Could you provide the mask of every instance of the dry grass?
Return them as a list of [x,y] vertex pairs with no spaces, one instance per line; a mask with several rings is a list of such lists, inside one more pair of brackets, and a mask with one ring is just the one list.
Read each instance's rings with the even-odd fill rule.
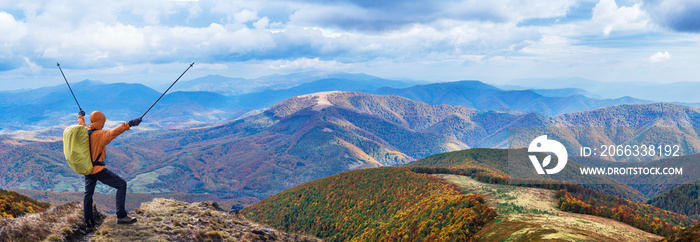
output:
[[[83,220],[82,203],[72,202],[53,207],[43,212],[28,215],[12,219],[4,219],[0,220],[0,241],[40,241],[44,240],[51,241],[62,241],[66,240],[70,241],[79,240],[85,235],[81,232],[85,230]],[[96,217],[103,218],[104,215],[94,210]]]
[[240,215],[222,211],[215,202],[207,202],[187,203],[174,200],[157,198],[150,202],[144,203],[130,215],[138,218],[138,222],[130,225],[116,224],[116,216],[108,217],[92,239],[92,241],[321,241],[312,237],[300,235],[288,234],[270,229],[265,226],[251,222]]
[[[527,241],[538,240],[573,241],[657,241],[662,237],[642,231],[629,225],[610,219],[589,215],[564,212],[557,208],[553,190],[481,183],[469,177],[463,176],[438,174],[437,176],[460,187],[464,191],[470,193],[482,193],[489,207],[498,208],[499,216],[485,226],[476,234],[484,241]],[[510,204],[504,208],[498,204]]]

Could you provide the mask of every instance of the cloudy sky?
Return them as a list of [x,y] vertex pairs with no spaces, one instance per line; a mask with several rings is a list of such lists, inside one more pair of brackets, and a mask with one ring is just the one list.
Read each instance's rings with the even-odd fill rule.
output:
[[442,0],[335,0],[177,1],[155,0],[91,1],[22,1],[0,0],[0,90],[59,85],[63,81],[55,62],[60,62],[70,82],[89,79],[111,82],[136,82],[154,85],[173,81],[192,61],[197,63],[185,80],[212,74],[249,78],[306,71],[366,73],[386,78],[440,81],[475,79],[498,84],[515,83],[518,79],[576,77],[602,81],[669,82],[700,81],[700,2],[693,0],[602,0],[598,1],[552,0],[533,1],[525,0]]

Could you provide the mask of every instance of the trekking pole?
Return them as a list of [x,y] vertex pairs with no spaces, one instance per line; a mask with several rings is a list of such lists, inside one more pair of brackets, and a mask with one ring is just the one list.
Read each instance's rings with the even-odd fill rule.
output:
[[140,118],[143,118],[151,109],[169,90],[173,87],[175,83],[177,83],[182,76],[193,66],[195,62],[192,62],[189,66],[170,86],[149,108]]
[[61,68],[59,63],[57,61],[57,65],[65,81],[68,86],[71,93],[74,98],[75,101],[81,111],[82,111],[82,109],[79,104],[72,90],[72,89],[69,84]]

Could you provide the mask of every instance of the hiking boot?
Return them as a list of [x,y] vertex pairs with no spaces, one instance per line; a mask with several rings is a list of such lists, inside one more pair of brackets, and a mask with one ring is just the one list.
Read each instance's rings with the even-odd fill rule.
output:
[[84,231],[85,234],[92,233],[95,229],[95,225],[96,227],[95,221],[92,219],[85,221],[85,227],[86,227]]
[[122,218],[118,218],[117,220],[117,224],[132,224],[136,222],[137,222],[137,218],[133,217],[125,216],[127,217]]

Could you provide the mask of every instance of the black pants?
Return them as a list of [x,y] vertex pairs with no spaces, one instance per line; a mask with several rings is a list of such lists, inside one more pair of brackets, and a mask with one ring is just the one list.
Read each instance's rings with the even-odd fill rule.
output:
[[127,185],[126,181],[114,173],[105,168],[101,171],[95,174],[85,176],[84,210],[84,217],[86,221],[93,218],[92,206],[93,202],[93,195],[97,181],[99,181],[106,185],[117,189],[116,198],[117,217],[122,218],[127,216],[127,213],[125,209],[125,201]]

